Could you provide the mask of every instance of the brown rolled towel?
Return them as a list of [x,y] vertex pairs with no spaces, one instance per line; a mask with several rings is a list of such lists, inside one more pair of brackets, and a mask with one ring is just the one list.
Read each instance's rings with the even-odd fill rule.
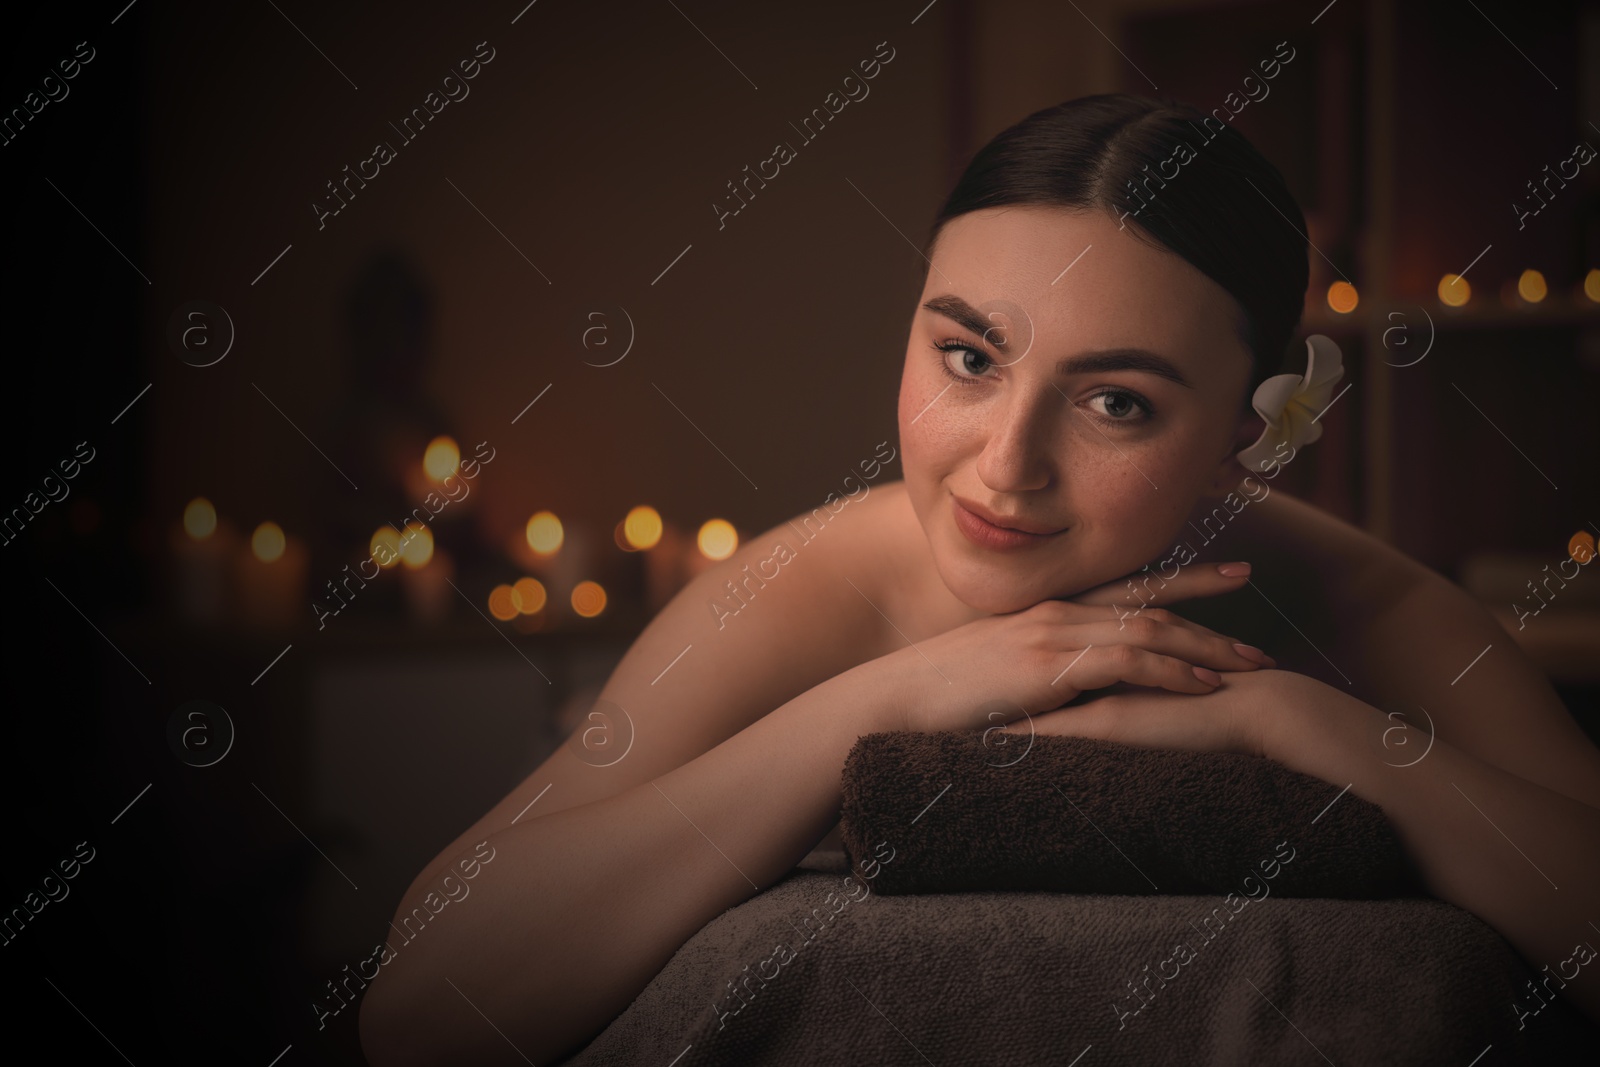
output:
[[862,735],[844,765],[841,835],[852,865],[879,893],[898,894],[1007,889],[1106,894],[1210,894],[1367,899],[1423,895],[1420,880],[1381,808],[1345,790],[1262,757],[1229,753],[1155,750],[1088,738],[1050,736],[1024,737],[953,731],[933,733],[897,732]]

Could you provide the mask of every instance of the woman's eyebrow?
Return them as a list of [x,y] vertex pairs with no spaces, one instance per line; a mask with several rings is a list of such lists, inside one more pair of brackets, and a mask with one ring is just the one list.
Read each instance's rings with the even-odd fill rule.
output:
[[925,309],[953,320],[996,348],[1004,348],[1004,340],[996,342],[989,337],[988,332],[1002,324],[989,319],[966,301],[958,296],[947,295],[932,298],[923,305]]
[[[1084,353],[1059,360],[1055,365],[1056,373],[1063,375],[1097,373],[1128,370],[1149,373],[1165,378],[1187,388],[1194,386],[1170,360],[1145,348],[1117,348]],[[958,296],[946,295],[932,298],[923,305],[925,309],[955,321],[997,349],[1003,350],[1006,343],[991,338],[989,333],[1001,324],[987,318],[969,303]]]

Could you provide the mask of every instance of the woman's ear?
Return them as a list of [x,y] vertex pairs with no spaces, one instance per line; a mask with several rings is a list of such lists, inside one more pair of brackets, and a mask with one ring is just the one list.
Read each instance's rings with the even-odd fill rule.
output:
[[1257,441],[1265,427],[1260,417],[1252,410],[1249,415],[1241,419],[1230,439],[1227,451],[1215,468],[1203,494],[1210,497],[1222,498],[1236,490],[1243,479],[1252,473],[1238,461],[1237,454]]

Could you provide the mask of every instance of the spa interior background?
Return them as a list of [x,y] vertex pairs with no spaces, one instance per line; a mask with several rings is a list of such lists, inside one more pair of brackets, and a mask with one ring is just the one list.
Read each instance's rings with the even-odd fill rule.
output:
[[[18,505],[64,462],[91,453],[67,489],[6,537],[13,825],[7,909],[82,840],[98,851],[73,888],[7,941],[16,1009],[65,1053],[105,1054],[86,1017],[136,1063],[198,1055],[241,1062],[359,1062],[353,1010],[317,1026],[312,1001],[380,938],[399,893],[422,864],[556,746],[655,606],[734,539],[818,505],[895,433],[894,401],[927,224],[970,151],[1030,110],[1095,90],[1155,91],[1213,108],[1287,42],[1294,56],[1234,120],[1278,164],[1306,209],[1314,253],[1306,325],[1343,345],[1351,388],[1325,420],[1325,438],[1279,482],[1467,585],[1544,668],[1591,735],[1600,730],[1600,579],[1584,572],[1536,603],[1525,584],[1592,550],[1600,519],[1594,415],[1600,366],[1600,167],[1575,167],[1574,144],[1600,145],[1600,11],[1595,4],[1334,3],[997,2],[824,3],[766,10],[719,0],[631,4],[248,6],[114,3],[20,15],[7,41],[6,107],[88,42],[70,93],[6,132],[5,174],[17,204],[5,249],[13,455],[4,499]],[[338,603],[327,590],[453,466],[451,447],[493,457],[392,566]],[[876,52],[879,74],[810,141],[793,127]],[[394,127],[464,59],[478,74],[410,140]],[[734,215],[728,185],[787,140],[797,155]],[[395,156],[337,201],[327,187],[370,156],[375,139],[392,142]],[[1542,610],[1518,631],[1512,604]],[[198,699],[211,719],[178,715]]]

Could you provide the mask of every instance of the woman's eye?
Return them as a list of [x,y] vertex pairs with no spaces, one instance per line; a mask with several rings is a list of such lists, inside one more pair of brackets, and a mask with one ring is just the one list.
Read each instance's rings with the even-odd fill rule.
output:
[[1099,405],[1093,408],[1100,414],[1114,421],[1136,421],[1143,411],[1141,405],[1130,395],[1114,392],[1107,392],[1096,395],[1089,400],[1090,405]]
[[945,349],[945,363],[957,376],[973,378],[981,377],[992,365],[987,355],[978,350],[962,346],[952,346]]

